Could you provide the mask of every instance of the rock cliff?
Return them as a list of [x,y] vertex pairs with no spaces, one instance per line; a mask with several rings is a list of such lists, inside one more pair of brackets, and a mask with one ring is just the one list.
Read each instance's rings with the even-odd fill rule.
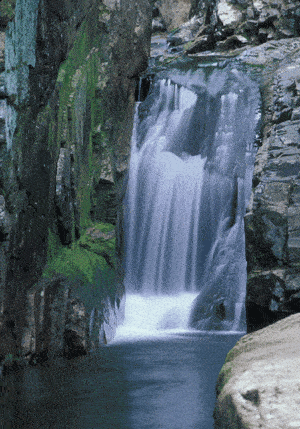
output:
[[284,53],[284,58],[272,73],[265,73],[264,92],[264,124],[262,144],[257,153],[253,181],[253,192],[245,220],[246,244],[246,254],[248,266],[247,307],[248,328],[249,332],[269,324],[288,315],[299,311],[300,274],[299,269],[300,254],[299,253],[299,130],[300,122],[299,107],[300,103],[299,92],[300,69],[299,62],[299,40],[294,38],[292,42],[286,42],[279,47],[278,52]]
[[[215,411],[215,428],[286,428],[299,427],[300,423],[297,406],[298,396],[297,366],[299,358],[299,352],[297,346],[299,315],[288,316],[299,311],[299,255],[298,251],[299,229],[298,179],[299,173],[299,95],[297,88],[300,77],[299,60],[300,38],[270,42],[257,47],[245,50],[239,57],[248,64],[262,65],[262,78],[263,118],[261,144],[257,152],[253,178],[253,188],[251,200],[245,217],[246,253],[248,272],[246,303],[248,332],[257,331],[242,338],[229,353],[218,379],[217,392],[218,396]],[[282,321],[272,324],[283,317]]]
[[[150,42],[151,7],[148,1],[107,1],[91,0],[79,1],[17,0],[15,10],[13,1],[5,1],[2,6],[9,19],[15,18],[7,24],[5,47],[5,88],[2,95],[2,120],[6,117],[5,134],[1,148],[1,252],[1,337],[0,356],[26,354],[29,360],[47,354],[64,353],[68,355],[84,353],[100,337],[100,342],[109,340],[123,292],[121,281],[122,273],[114,254],[115,224],[121,229],[122,219],[117,219],[115,206],[122,195],[122,180],[128,161],[133,114],[136,76],[147,66]],[[117,251],[122,252],[122,243],[117,236]],[[96,208],[101,199],[102,209]]]

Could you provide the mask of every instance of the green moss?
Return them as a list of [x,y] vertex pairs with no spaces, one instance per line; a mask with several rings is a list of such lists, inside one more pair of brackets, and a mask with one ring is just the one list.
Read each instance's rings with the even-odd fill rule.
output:
[[224,364],[222,367],[218,377],[216,387],[216,391],[217,395],[219,395],[229,380],[231,376],[232,371],[231,367],[228,366],[228,364]]
[[184,45],[183,47],[184,51],[189,49],[192,45],[194,42],[194,40],[190,41],[185,44]]
[[77,244],[73,244],[71,248],[66,248],[62,249],[56,257],[51,261],[46,270],[45,275],[46,277],[50,277],[56,274],[62,274],[70,278],[76,277],[80,277],[86,282],[93,282],[95,272],[98,266],[106,266],[104,259],[92,253],[85,249],[81,249]]
[[1,16],[7,16],[10,20],[14,18],[15,12],[16,0],[2,0],[0,4],[0,12]]
[[225,361],[225,363],[227,363],[231,361],[235,358],[237,354],[234,349],[231,349],[227,354]]
[[114,231],[115,226],[111,224],[95,223],[87,230],[85,234],[83,234],[77,243],[81,247],[85,246],[89,247],[90,251],[99,252],[105,252],[109,257],[112,263],[114,264],[115,260],[114,261],[115,255],[115,238],[113,237],[109,239],[102,237],[94,238],[90,231],[96,235],[99,233],[108,236],[108,234]]
[[4,361],[1,362],[5,365],[9,365],[9,366],[13,364],[14,363],[18,363],[22,360],[17,356],[14,356],[14,355],[10,353],[10,354],[5,355]]
[[[94,282],[95,273],[98,268],[105,269],[109,266],[105,260],[106,254],[113,265],[114,263],[115,238],[108,239],[100,238],[93,239],[89,234],[83,234],[79,240],[68,247],[60,245],[59,240],[54,234],[49,233],[48,263],[44,271],[44,277],[49,278],[55,275],[60,274],[64,275],[70,278],[79,277],[84,279],[88,282]],[[108,224],[95,224],[93,228],[104,233],[113,230],[115,226]],[[102,253],[105,257],[101,256]]]
[[[72,245],[62,247],[59,237],[53,232],[49,232],[48,259],[43,275],[47,279],[57,275],[66,276],[76,294],[81,298],[87,307],[93,306],[103,298],[110,296],[114,298],[116,285],[115,276],[115,239],[104,235],[115,228],[112,224],[95,223],[91,222],[91,210],[95,205],[95,194],[94,187],[104,175],[112,175],[110,168],[113,148],[110,142],[110,136],[106,122],[109,118],[107,94],[108,70],[110,49],[108,41],[108,34],[105,30],[105,23],[107,10],[99,4],[91,12],[88,18],[82,23],[73,46],[66,60],[61,66],[58,74],[57,85],[59,92],[59,106],[57,123],[51,120],[49,125],[48,138],[48,145],[52,153],[58,153],[60,147],[69,148],[73,156],[72,169],[74,176],[74,205],[79,215],[79,223],[77,216]],[[77,233],[79,227],[80,239],[74,242],[74,238]],[[99,212],[92,214],[95,222],[98,218]]]
[[97,29],[97,13],[102,16],[106,10],[98,10],[82,24],[74,45],[66,60],[60,68],[57,81],[60,88],[58,122],[58,135],[57,144],[72,148],[73,146],[75,153],[76,189],[77,205],[80,217],[80,227],[84,228],[88,226],[90,220],[91,204],[93,189],[93,184],[99,181],[103,168],[103,160],[110,160],[112,151],[107,134],[103,125],[105,121],[105,96],[103,95],[107,82],[108,55],[105,49],[107,36],[102,27]]
[[91,308],[103,298],[109,296],[113,299],[116,285],[115,276],[115,238],[101,237],[101,233],[105,235],[115,229],[112,224],[93,224],[87,231],[86,230],[78,241],[67,247],[61,245],[58,238],[53,234],[49,232],[48,251],[48,262],[43,274],[43,278],[51,278],[57,275],[61,275],[66,276],[72,286],[72,290],[79,296],[87,307]]

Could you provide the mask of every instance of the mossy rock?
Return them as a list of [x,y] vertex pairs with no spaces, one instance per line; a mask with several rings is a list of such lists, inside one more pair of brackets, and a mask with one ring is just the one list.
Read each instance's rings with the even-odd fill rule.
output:
[[57,83],[59,91],[58,134],[57,139],[49,139],[49,145],[55,145],[71,149],[74,157],[74,169],[76,176],[75,190],[76,194],[76,206],[78,206],[80,227],[84,228],[88,226],[90,221],[90,213],[93,206],[93,185],[99,181],[102,176],[112,178],[111,161],[113,151],[105,124],[107,119],[105,90],[109,76],[108,66],[109,62],[109,51],[108,35],[104,28],[97,26],[97,18],[106,13],[105,7],[98,6],[81,25],[75,43],[66,60],[61,66],[58,74]]
[[51,278],[60,275],[65,276],[68,280],[72,289],[88,309],[92,308],[108,297],[113,301],[115,297],[116,287],[115,260],[115,241],[114,226],[110,224],[105,224],[97,223],[91,225],[87,230],[82,231],[80,239],[69,246],[62,246],[59,242],[59,238],[50,233],[48,255],[48,262],[44,270],[43,278]]
[[0,4],[0,16],[2,17],[6,17],[10,20],[14,19],[15,13],[16,0],[2,0]]

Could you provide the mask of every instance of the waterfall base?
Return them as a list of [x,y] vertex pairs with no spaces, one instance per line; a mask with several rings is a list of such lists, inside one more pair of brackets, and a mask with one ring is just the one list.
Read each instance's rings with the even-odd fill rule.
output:
[[156,295],[150,296],[130,293],[126,295],[125,318],[124,324],[118,327],[114,342],[132,341],[169,336],[170,335],[186,333],[192,331],[188,326],[192,305],[198,294],[196,293],[182,293],[175,295]]

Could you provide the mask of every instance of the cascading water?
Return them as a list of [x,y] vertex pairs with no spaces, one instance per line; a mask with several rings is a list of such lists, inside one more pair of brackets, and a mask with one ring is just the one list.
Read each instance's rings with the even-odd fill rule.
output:
[[146,334],[172,329],[183,329],[189,326],[204,330],[244,331],[244,309],[246,270],[243,218],[251,190],[254,155],[253,147],[259,120],[259,95],[257,85],[243,73],[234,69],[200,69],[192,73],[173,72],[166,78],[156,80],[146,100],[137,106],[132,144],[131,160],[127,193],[125,199],[125,286],[127,291],[124,326],[119,329],[118,336],[125,336],[131,332]]

